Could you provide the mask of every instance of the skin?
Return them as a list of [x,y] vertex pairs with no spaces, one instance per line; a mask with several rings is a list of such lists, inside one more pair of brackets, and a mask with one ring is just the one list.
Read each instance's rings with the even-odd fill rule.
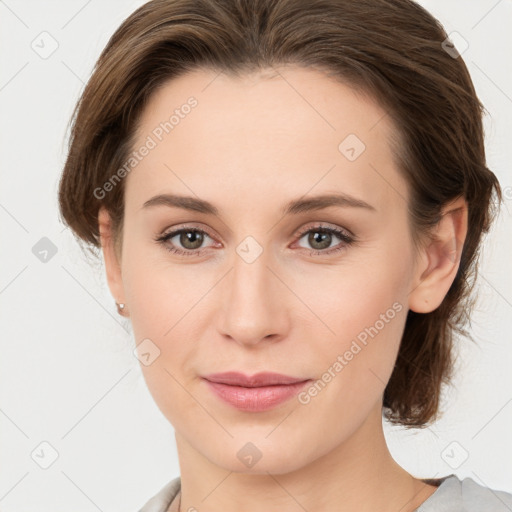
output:
[[[175,429],[181,477],[181,510],[236,511],[367,511],[412,512],[437,489],[404,471],[392,458],[385,441],[382,425],[382,397],[395,362],[408,309],[426,314],[441,303],[456,275],[461,247],[449,258],[445,249],[455,240],[464,241],[467,227],[467,206],[462,198],[446,206],[434,240],[415,253],[408,228],[406,183],[396,169],[388,140],[396,129],[378,104],[316,70],[287,66],[274,73],[250,74],[238,79],[202,68],[171,81],[153,95],[143,113],[135,147],[140,147],[154,128],[193,95],[199,103],[125,178],[125,208],[121,250],[116,252],[109,215],[101,209],[99,222],[108,283],[115,299],[126,304],[125,315],[131,319],[137,344],[148,337],[161,353],[150,365],[140,365],[155,403]],[[200,377],[209,373],[236,370],[250,375],[264,370],[318,380],[363,330],[373,324],[396,302],[403,308],[307,405],[293,399],[267,412],[243,412],[217,399]],[[341,206],[283,216],[281,210],[290,200],[326,193],[347,193],[370,204],[377,211]],[[202,255],[189,256],[174,255],[154,238],[184,225],[205,230]],[[162,205],[144,208],[146,200],[164,192],[206,199],[219,209],[218,216]],[[351,232],[358,241],[348,246],[334,234],[326,247],[298,231],[318,228],[318,224]],[[356,134],[367,149],[351,162],[337,148],[348,134]],[[248,235],[254,238],[264,251],[250,264],[235,251]],[[262,459],[249,468],[236,455],[249,441],[258,448]],[[177,236],[166,243],[190,252],[196,247]],[[336,253],[324,254],[335,246],[343,249]]]

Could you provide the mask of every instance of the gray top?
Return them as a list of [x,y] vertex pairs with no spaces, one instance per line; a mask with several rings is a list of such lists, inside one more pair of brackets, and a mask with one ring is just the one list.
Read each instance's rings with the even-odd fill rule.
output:
[[[507,492],[495,490],[482,486],[467,476],[461,481],[456,475],[452,474],[438,479],[424,479],[423,481],[432,485],[437,485],[438,488],[415,512],[512,512],[512,495]],[[166,512],[173,500],[179,492],[181,485],[181,480],[179,476],[169,482],[138,511],[141,512]]]

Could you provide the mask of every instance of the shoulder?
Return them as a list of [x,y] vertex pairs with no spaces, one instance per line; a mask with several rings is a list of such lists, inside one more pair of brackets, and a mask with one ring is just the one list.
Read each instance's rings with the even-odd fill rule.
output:
[[140,508],[138,512],[166,512],[169,506],[179,491],[181,486],[181,481],[180,477],[176,477],[163,487]]
[[[418,508],[416,512],[512,512],[512,494],[504,491],[496,490],[483,486],[468,477],[461,480],[455,475],[450,475],[444,478],[439,479],[440,483],[437,491],[433,494]],[[172,501],[179,492],[181,485],[180,476],[169,482],[163,487],[148,501],[142,507],[138,512],[166,512]]]
[[469,512],[478,512],[482,510],[489,512],[498,512],[506,511],[510,512],[512,509],[512,494],[504,491],[496,490],[480,485],[470,478],[466,478],[461,482],[462,496],[464,505]]
[[512,494],[504,491],[496,490],[480,485],[471,478],[467,477],[461,480],[455,475],[449,475],[441,480],[439,487],[417,510],[419,512],[508,512],[512,511]]

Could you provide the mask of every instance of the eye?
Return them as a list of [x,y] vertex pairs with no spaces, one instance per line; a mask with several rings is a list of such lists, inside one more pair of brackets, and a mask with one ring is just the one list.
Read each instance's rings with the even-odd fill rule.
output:
[[[307,243],[311,245],[310,255],[328,255],[345,249],[356,241],[356,237],[347,231],[338,228],[328,227],[324,225],[318,225],[301,231],[299,234],[299,243],[304,237]],[[172,253],[184,256],[199,256],[209,248],[207,247],[202,247],[207,237],[214,240],[207,232],[201,229],[193,227],[181,227],[156,237],[155,241],[163,245],[166,249]],[[337,237],[342,242],[332,247],[330,246]],[[219,246],[214,243],[210,247]],[[300,247],[307,248],[299,244]]]
[[[302,231],[299,234],[300,238],[299,241],[305,238],[307,243],[311,246],[310,255],[325,255],[335,253],[346,248],[355,242],[355,237],[347,232],[337,228],[327,227],[323,225],[319,225]],[[337,238],[343,243],[331,247],[331,244]]]
[[[173,253],[186,256],[200,255],[206,248],[201,247],[206,238],[211,238],[208,233],[203,230],[196,228],[182,228],[168,232],[156,238],[157,242],[162,244],[168,250]],[[179,243],[183,249],[177,246]]]

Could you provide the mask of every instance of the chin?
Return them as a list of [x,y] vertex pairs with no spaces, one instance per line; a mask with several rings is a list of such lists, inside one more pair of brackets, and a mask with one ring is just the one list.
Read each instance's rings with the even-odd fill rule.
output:
[[304,446],[308,444],[307,439],[303,441],[297,440],[298,444],[284,443],[277,436],[271,440],[272,436],[265,438],[270,431],[266,430],[260,437],[254,435],[236,436],[214,446],[210,444],[211,436],[206,441],[207,445],[202,447],[195,445],[198,450],[215,465],[236,473],[257,475],[258,474],[286,474],[299,469],[316,458],[315,455],[304,450]]

